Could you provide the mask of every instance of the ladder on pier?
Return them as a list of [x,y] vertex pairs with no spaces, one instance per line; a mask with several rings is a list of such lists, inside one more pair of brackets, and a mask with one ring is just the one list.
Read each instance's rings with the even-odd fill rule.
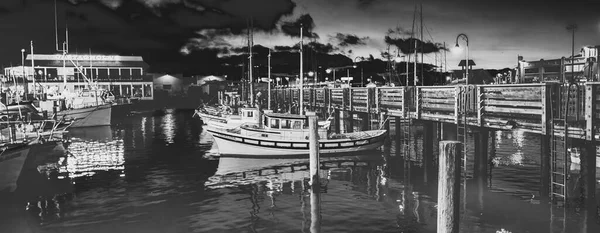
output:
[[400,131],[402,131],[398,134],[401,138],[401,150],[403,154],[405,162],[405,168],[408,168],[407,167],[410,162],[412,158],[411,153],[411,128],[410,119],[408,118],[403,118],[396,122],[395,123],[400,125]]
[[459,99],[457,115],[457,140],[462,142],[463,146],[462,166],[461,173],[463,178],[472,178],[472,175],[467,168],[468,156],[468,127],[467,120],[468,106],[470,102],[470,86],[461,86],[459,92]]
[[[552,111],[551,134],[551,170],[550,183],[551,187],[550,194],[553,202],[559,204],[567,205],[568,197],[569,161],[570,163],[569,124],[576,124],[580,122],[579,111],[579,105],[581,100],[579,90],[579,85],[572,83],[572,84],[554,89],[554,96],[558,96],[558,103],[550,103],[558,107],[558,112]],[[557,135],[556,128],[563,128],[563,135]]]
[[[567,191],[568,169],[567,163],[568,157],[568,122],[563,118],[552,118],[552,125],[551,148],[551,175],[550,173],[551,187],[550,194],[553,202],[566,204],[567,196]],[[565,135],[557,135],[554,129],[558,126],[564,127]]]

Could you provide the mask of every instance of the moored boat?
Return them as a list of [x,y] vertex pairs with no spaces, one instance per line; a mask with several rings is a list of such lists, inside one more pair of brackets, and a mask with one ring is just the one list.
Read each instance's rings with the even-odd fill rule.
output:
[[[259,157],[272,157],[277,156],[286,157],[293,156],[308,155],[309,151],[309,142],[308,137],[310,132],[307,126],[307,118],[303,115],[275,113],[265,113],[262,124],[259,125],[255,124],[251,125],[245,124],[233,129],[229,129],[208,127],[207,130],[213,137],[222,156],[227,155]],[[318,128],[320,154],[337,154],[363,151],[376,149],[383,145],[387,132],[386,130],[374,130],[352,133],[334,134],[328,135],[327,129],[323,128]]]

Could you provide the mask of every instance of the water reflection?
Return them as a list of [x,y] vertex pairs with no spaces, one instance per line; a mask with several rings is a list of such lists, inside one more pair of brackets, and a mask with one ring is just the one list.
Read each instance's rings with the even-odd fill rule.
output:
[[124,145],[123,140],[118,138],[112,139],[112,132],[109,126],[98,127],[75,129],[70,131],[71,138],[66,147],[67,151],[66,157],[61,157],[59,161],[59,173],[66,174],[71,178],[75,178],[85,176],[91,176],[102,171],[118,171],[120,176],[124,176],[124,166],[125,162],[124,155]]
[[174,143],[175,131],[176,130],[175,123],[175,117],[173,113],[175,111],[171,109],[167,109],[165,114],[162,118],[162,125],[161,123],[162,132],[164,136],[167,143]]

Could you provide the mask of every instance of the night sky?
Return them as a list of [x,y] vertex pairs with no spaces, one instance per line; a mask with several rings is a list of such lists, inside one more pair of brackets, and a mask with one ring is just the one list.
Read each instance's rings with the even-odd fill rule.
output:
[[[503,68],[516,66],[517,56],[522,55],[527,60],[568,56],[571,52],[571,34],[565,27],[572,23],[579,25],[575,35],[575,52],[583,45],[600,45],[600,1],[573,0],[569,1],[518,0],[425,0],[421,1],[401,0],[57,0],[60,41],[64,40],[65,24],[69,27],[71,53],[88,53],[90,49],[95,53],[141,55],[154,66],[194,65],[218,63],[217,58],[235,55],[243,50],[248,19],[252,18],[255,30],[254,43],[269,47],[289,48],[299,42],[297,26],[301,23],[307,27],[305,31],[305,42],[313,41],[329,54],[342,54],[352,59],[358,56],[373,56],[379,59],[391,43],[390,52],[396,56],[397,46],[404,47],[411,31],[416,7],[423,6],[423,39],[432,51],[443,51],[443,42],[450,48],[454,47],[457,34],[462,33],[468,34],[470,54],[477,64],[476,68]],[[21,59],[20,48],[29,49],[29,41],[33,39],[36,53],[53,53],[55,40],[54,27],[54,0],[1,0],[0,7],[0,65],[19,64]],[[464,59],[464,50],[451,49],[447,53],[448,69],[457,69],[458,59]],[[440,63],[443,52],[437,53],[433,52],[425,54],[425,61],[429,63]],[[417,29],[420,23],[417,16]]]

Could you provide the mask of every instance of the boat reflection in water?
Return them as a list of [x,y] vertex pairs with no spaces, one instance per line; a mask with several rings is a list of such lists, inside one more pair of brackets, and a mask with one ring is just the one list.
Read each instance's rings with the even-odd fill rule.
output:
[[120,171],[120,176],[124,176],[124,148],[123,139],[113,139],[112,129],[108,126],[103,126],[99,127],[93,127],[73,129],[68,134],[72,137],[66,145],[67,152],[65,157],[61,158],[59,170],[60,174],[68,175],[69,178],[74,178],[93,175],[101,171]]
[[[351,232],[366,227],[361,223],[373,221],[381,223],[377,226],[369,226],[373,232],[395,229],[403,222],[393,221],[403,217],[388,214],[397,212],[399,195],[407,185],[388,182],[385,163],[381,155],[372,155],[361,156],[322,157],[320,164],[321,189],[317,192],[309,187],[309,163],[307,159],[268,159],[220,157],[216,173],[204,185],[207,189],[217,193],[227,193],[227,199],[232,199],[235,205],[218,205],[218,210],[212,209],[213,216],[202,215],[197,219],[221,221],[227,215],[228,223],[201,229],[209,232],[242,227],[258,230],[273,227],[290,230],[301,227],[302,232]],[[375,200],[383,205],[359,204],[361,209],[374,214],[357,216],[355,209],[358,203],[368,200]],[[251,215],[249,219],[238,209],[246,205]],[[300,213],[290,205],[300,199]],[[275,220],[278,224],[272,226],[267,223]],[[328,224],[321,225],[322,220]],[[409,202],[418,202],[418,199]]]

